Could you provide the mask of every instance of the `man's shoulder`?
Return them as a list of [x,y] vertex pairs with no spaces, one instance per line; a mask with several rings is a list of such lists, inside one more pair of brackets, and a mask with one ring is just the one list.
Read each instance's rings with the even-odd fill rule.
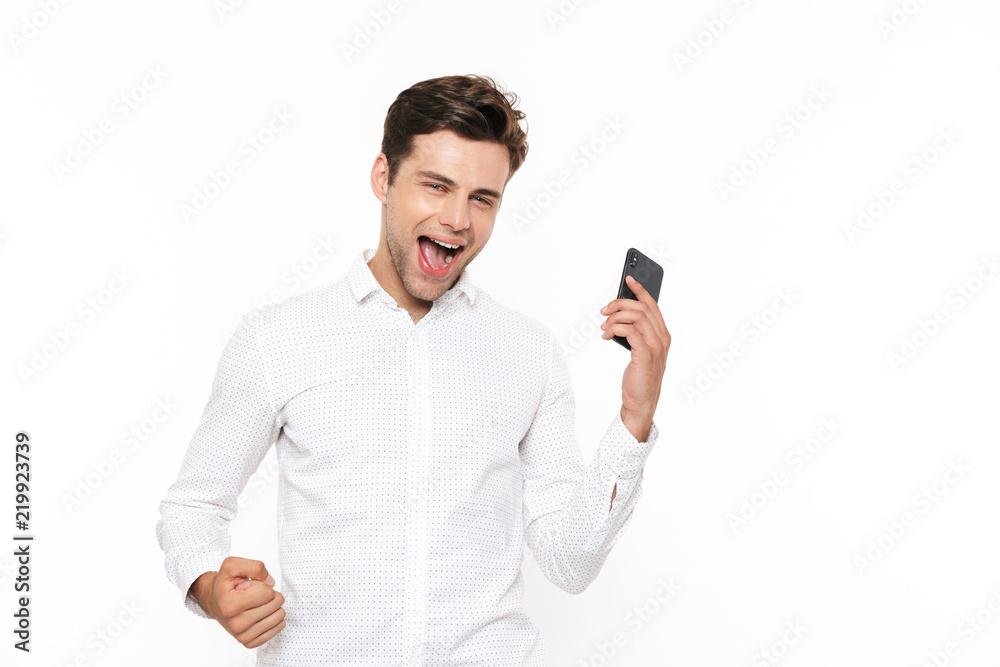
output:
[[283,331],[291,331],[318,326],[323,326],[335,320],[338,312],[342,312],[351,304],[351,295],[346,273],[324,284],[274,302],[268,302],[244,313],[242,317],[242,325],[253,325],[259,332],[273,336]]

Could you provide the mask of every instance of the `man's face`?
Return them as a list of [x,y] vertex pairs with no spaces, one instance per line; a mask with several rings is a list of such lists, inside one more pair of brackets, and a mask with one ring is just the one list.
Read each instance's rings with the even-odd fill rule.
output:
[[[413,153],[398,166],[392,186],[388,187],[384,153],[378,157],[373,168],[373,189],[386,206],[385,225],[378,253],[387,250],[403,287],[415,300],[434,301],[454,285],[463,270],[482,249],[490,237],[501,201],[509,169],[509,155],[506,147],[496,142],[467,140],[447,129],[413,137]],[[431,239],[461,246],[455,249],[444,248]]]

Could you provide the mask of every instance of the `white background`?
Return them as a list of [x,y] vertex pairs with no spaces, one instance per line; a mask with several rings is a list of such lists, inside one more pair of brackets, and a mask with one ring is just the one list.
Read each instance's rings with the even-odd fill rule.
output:
[[[490,244],[468,271],[496,299],[544,321],[565,342],[577,397],[577,432],[587,461],[617,410],[627,351],[600,338],[598,309],[614,297],[626,248],[632,245],[661,261],[666,271],[659,304],[673,338],[657,416],[661,437],[645,466],[643,499],[597,580],[578,598],[558,590],[527,557],[525,605],[545,634],[550,665],[923,665],[931,659],[968,667],[1000,664],[1000,602],[997,445],[999,281],[990,265],[1000,250],[996,203],[1000,54],[997,4],[983,0],[920,2],[915,0],[642,2],[489,3],[414,1],[349,3],[211,2],[50,2],[14,0],[0,9],[0,273],[3,301],[0,437],[4,445],[1,662],[44,665],[250,665],[253,656],[213,622],[190,615],[166,578],[154,531],[159,505],[197,425],[223,345],[241,315],[277,291],[281,299],[337,279],[361,249],[377,245],[380,208],[368,182],[389,103],[412,83],[447,74],[486,73],[517,94],[528,119],[530,155],[508,186]],[[13,438],[22,428],[32,435],[32,654],[13,650]],[[262,559],[277,577],[274,450],[243,497],[247,504],[232,527],[233,554]],[[242,170],[188,221],[181,211],[230,159]],[[266,126],[277,108],[294,117],[251,161],[239,147]],[[810,461],[795,465],[788,452],[812,445]],[[87,141],[107,118],[112,127],[94,147]],[[158,423],[157,399],[177,406]],[[122,434],[135,427],[144,435],[130,446]],[[570,174],[560,193],[551,184],[564,170]],[[107,478],[94,475],[118,451]],[[873,214],[858,226],[859,207]]]

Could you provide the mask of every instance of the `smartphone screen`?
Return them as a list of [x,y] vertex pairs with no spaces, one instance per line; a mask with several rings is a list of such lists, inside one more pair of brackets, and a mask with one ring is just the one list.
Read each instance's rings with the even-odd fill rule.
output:
[[[625,282],[626,275],[631,275],[657,302],[663,276],[663,270],[660,265],[641,252],[634,248],[629,248],[626,256],[618,291],[618,298],[626,298],[637,300],[635,295]],[[631,347],[626,338],[617,336],[611,338],[630,351]]]

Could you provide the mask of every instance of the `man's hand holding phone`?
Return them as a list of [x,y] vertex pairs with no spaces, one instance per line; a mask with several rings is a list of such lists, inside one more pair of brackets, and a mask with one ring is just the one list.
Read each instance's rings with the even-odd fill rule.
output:
[[[631,274],[630,265],[634,269],[636,256],[641,256],[648,266],[659,266],[633,249],[629,249],[618,297],[599,311],[608,317],[602,325],[604,339],[618,337],[626,340],[631,351],[631,361],[623,373],[621,418],[626,427],[638,441],[645,442],[658,403],[671,337],[654,296]],[[657,273],[646,272],[657,294],[662,273],[662,269]],[[633,299],[623,295],[635,295]]]
[[215,619],[246,648],[255,648],[267,642],[285,627],[284,596],[273,588],[275,581],[268,573],[261,561],[229,556],[224,560],[218,572],[205,572],[191,586],[191,593],[208,615]]

